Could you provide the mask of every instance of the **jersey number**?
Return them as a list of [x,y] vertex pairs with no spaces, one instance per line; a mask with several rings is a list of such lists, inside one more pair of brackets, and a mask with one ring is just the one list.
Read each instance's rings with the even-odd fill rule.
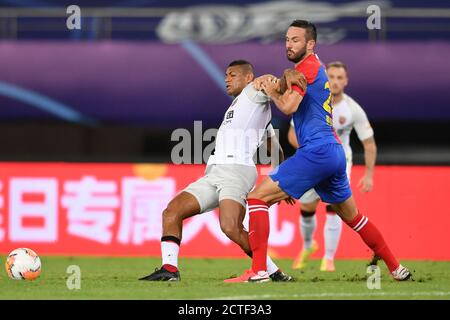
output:
[[[327,116],[326,114],[326,122],[329,126],[333,126],[332,115],[331,96],[331,92],[330,94],[326,101],[324,102],[323,107],[328,114]],[[328,80],[325,84],[324,90],[325,89],[329,89],[329,84]]]

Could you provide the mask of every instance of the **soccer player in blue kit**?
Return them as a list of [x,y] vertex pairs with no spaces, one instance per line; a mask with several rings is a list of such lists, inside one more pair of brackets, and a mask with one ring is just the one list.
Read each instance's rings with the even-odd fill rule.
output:
[[253,255],[251,268],[238,277],[225,280],[225,282],[264,282],[270,280],[267,271],[266,260],[269,231],[269,206],[284,200],[290,202],[293,197],[297,199],[313,187],[323,201],[332,204],[334,209],[344,222],[360,235],[362,239],[386,264],[393,278],[400,281],[409,279],[411,275],[408,269],[402,266],[392,253],[378,229],[368,218],[360,213],[353,198],[346,172],[346,159],[344,150],[333,128],[331,98],[326,70],[313,50],[316,43],[317,33],[315,25],[305,20],[296,20],[291,23],[286,35],[286,51],[288,60],[295,62],[295,69],[306,77],[307,87],[305,91],[298,87],[294,86],[283,94],[277,92],[277,80],[266,76],[260,82],[260,88],[265,91],[280,111],[293,117],[296,135],[300,146],[293,156],[283,162],[248,195],[249,223],[249,240]]

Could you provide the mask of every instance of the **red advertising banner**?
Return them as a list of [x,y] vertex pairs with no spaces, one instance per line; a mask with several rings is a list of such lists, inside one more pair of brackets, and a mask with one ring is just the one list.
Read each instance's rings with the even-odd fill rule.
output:
[[[203,165],[51,163],[0,163],[0,253],[7,253],[18,247],[31,247],[40,254],[135,256],[160,256],[161,213],[171,199],[191,182],[202,176],[205,169]],[[397,256],[401,258],[450,260],[450,210],[445,201],[450,195],[450,167],[377,166],[375,177],[375,187],[373,192],[365,194],[356,189],[356,185],[363,173],[363,167],[355,166],[352,171],[352,185],[359,210],[371,219],[379,228]],[[220,230],[217,210],[185,220],[180,255],[187,257],[245,257],[239,247],[230,241]],[[292,207],[283,203],[270,208],[271,233],[269,240],[270,252],[276,257],[295,257],[302,245],[299,230],[299,203]],[[370,253],[358,236],[345,225],[336,258],[368,258]],[[323,253],[323,226],[325,219],[324,204],[317,211],[318,224],[316,237],[321,249],[315,254],[319,258]]]

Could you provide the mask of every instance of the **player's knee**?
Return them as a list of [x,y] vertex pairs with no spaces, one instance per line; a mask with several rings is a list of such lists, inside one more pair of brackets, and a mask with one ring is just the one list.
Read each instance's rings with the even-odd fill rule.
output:
[[268,195],[266,194],[262,191],[261,190],[257,191],[254,190],[248,194],[247,199],[255,199],[263,201],[269,204],[271,199],[271,195]]
[[306,217],[314,215],[316,211],[316,207],[317,207],[315,203],[301,203],[301,215]]
[[259,199],[259,196],[257,191],[254,190],[252,191],[247,195],[247,199]]
[[235,222],[231,221],[221,221],[220,226],[222,231],[229,239],[234,240],[238,238],[239,234],[239,224]]
[[177,210],[176,206],[172,205],[169,202],[169,204],[162,214],[163,220],[165,224],[175,223],[179,221],[181,218],[179,215],[179,210]]
[[301,216],[305,217],[305,218],[314,216],[316,212],[315,210],[306,210],[302,208],[301,207],[301,212],[300,210]]

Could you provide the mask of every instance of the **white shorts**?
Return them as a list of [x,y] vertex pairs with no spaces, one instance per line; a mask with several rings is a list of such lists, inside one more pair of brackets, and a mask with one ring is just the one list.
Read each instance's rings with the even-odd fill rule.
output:
[[208,212],[219,206],[219,202],[225,199],[230,199],[240,203],[246,208],[246,199],[248,194],[255,185],[257,177],[257,172],[256,167],[236,164],[213,164],[208,166],[205,171],[205,175],[196,181],[187,186],[183,191],[190,193],[196,198],[200,206],[200,213]]
[[[315,201],[320,198],[316,191],[312,188],[313,189],[310,189],[303,194],[299,200],[302,203],[307,203],[305,204],[311,203]],[[352,162],[351,161],[347,161],[346,171],[348,179],[350,180],[351,170],[352,166]]]

